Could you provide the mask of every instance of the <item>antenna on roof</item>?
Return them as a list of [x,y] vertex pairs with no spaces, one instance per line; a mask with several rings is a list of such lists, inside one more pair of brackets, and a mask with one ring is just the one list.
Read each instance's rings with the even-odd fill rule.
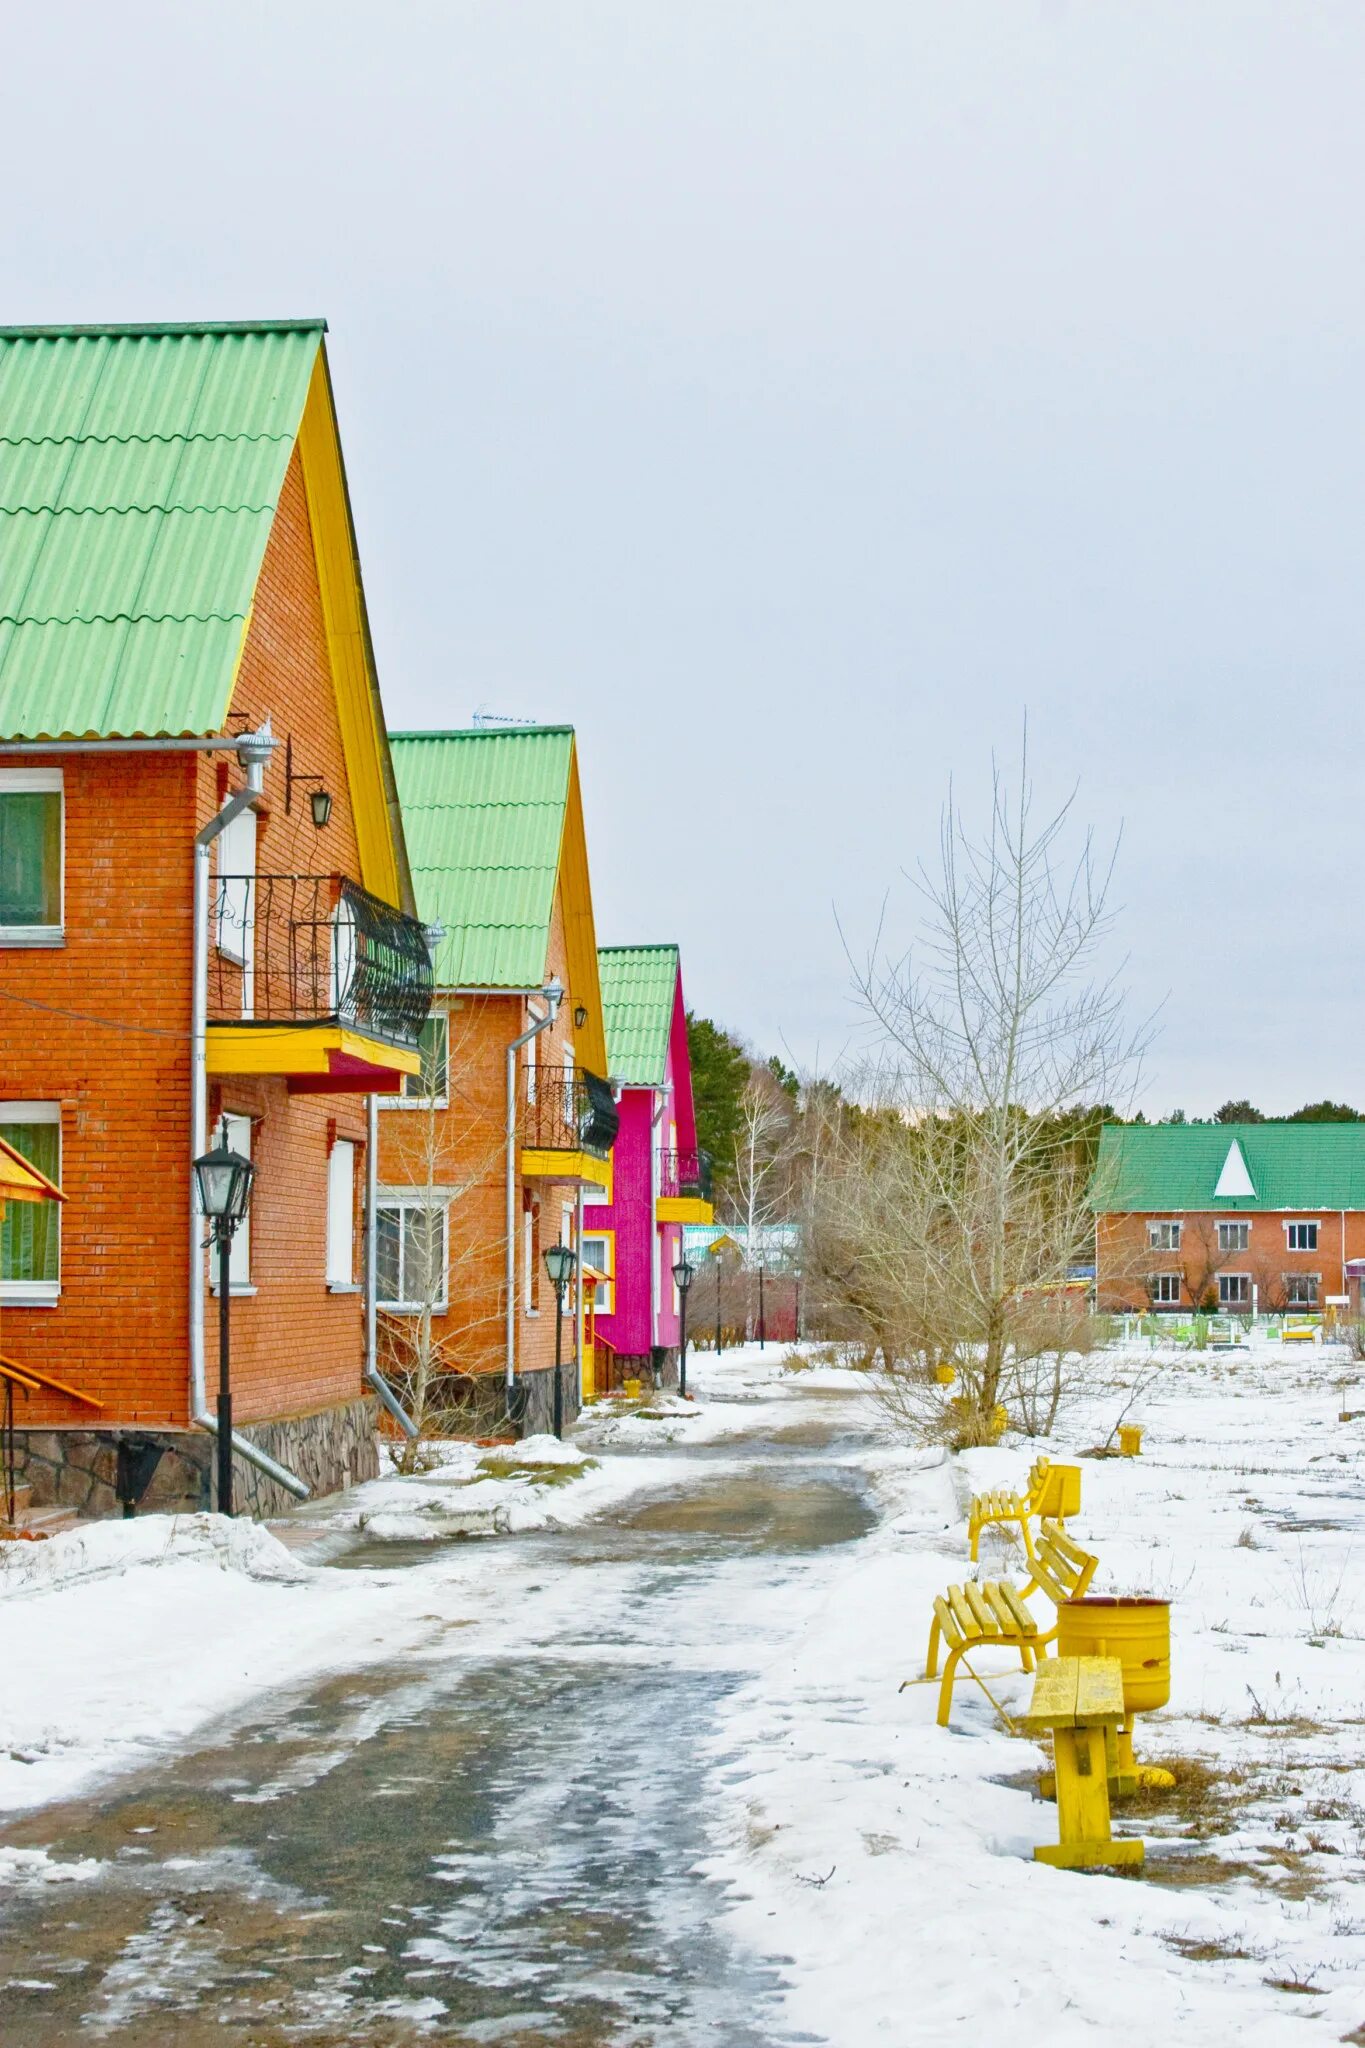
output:
[[504,727],[529,727],[538,725],[541,721],[537,719],[498,714],[480,709],[472,713],[471,724],[472,729],[486,729]]

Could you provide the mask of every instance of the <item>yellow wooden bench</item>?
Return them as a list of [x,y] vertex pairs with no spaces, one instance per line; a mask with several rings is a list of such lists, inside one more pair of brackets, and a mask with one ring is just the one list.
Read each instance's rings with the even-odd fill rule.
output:
[[1047,1659],[1037,1671],[1030,1707],[1019,1723],[1029,1735],[1052,1735],[1059,1842],[1035,1847],[1035,1860],[1070,1869],[1139,1865],[1145,1858],[1141,1839],[1112,1839],[1106,1753],[1124,1719],[1122,1667],[1119,1659],[1084,1656]]
[[1281,1344],[1298,1343],[1312,1343],[1316,1341],[1317,1335],[1316,1327],[1310,1324],[1302,1325],[1294,1325],[1286,1324],[1281,1331]]
[[973,1563],[978,1560],[980,1532],[986,1527],[1012,1523],[1019,1526],[1026,1551],[1032,1556],[1033,1546],[1030,1518],[1063,1521],[1080,1510],[1081,1474],[1078,1466],[1053,1463],[1041,1455],[1031,1469],[1025,1494],[1002,1488],[972,1498],[968,1515],[969,1553]]
[[[937,1676],[940,1645],[947,1645],[937,1716],[939,1725],[948,1726],[957,1663],[963,1662],[968,1674],[1000,1709],[980,1677],[966,1660],[968,1653],[984,1645],[1018,1648],[1023,1670],[1031,1671],[1057,1634],[1056,1607],[1087,1592],[1099,1560],[1069,1539],[1058,1521],[1047,1520],[1029,1557],[1030,1578],[1018,1587],[1005,1580],[970,1581],[949,1587],[946,1594],[935,1598],[924,1675],[927,1680]],[[1042,1629],[1026,1603],[1037,1592],[1042,1592],[1054,1608],[1051,1627]]]

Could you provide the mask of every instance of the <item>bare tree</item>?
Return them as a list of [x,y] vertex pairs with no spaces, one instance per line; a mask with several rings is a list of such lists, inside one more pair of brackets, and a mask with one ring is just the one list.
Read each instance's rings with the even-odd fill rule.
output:
[[1108,908],[1114,853],[1101,853],[1089,831],[1071,855],[1064,851],[1071,801],[1037,825],[1025,753],[1013,795],[995,770],[989,826],[973,837],[950,796],[942,821],[938,867],[919,871],[926,911],[921,942],[900,957],[885,958],[879,939],[856,983],[879,1044],[863,1084],[864,1100],[894,1113],[901,1142],[882,1146],[880,1165],[891,1160],[897,1204],[891,1217],[882,1199],[868,1218],[899,1275],[888,1296],[902,1316],[902,1334],[924,1358],[952,1358],[959,1378],[956,1427],[962,1442],[991,1441],[999,1404],[1026,1357],[1057,1353],[1057,1307],[1073,1268],[1090,1260],[1093,1238],[1089,1156],[1076,1140],[1075,1105],[1115,1101],[1135,1080],[1147,1034],[1129,1027],[1118,981],[1097,971],[1096,956],[1112,922]]
[[1181,1232],[1182,1268],[1191,1306],[1197,1314],[1218,1307],[1217,1279],[1233,1255],[1222,1246],[1219,1226],[1215,1219],[1197,1216],[1184,1219]]

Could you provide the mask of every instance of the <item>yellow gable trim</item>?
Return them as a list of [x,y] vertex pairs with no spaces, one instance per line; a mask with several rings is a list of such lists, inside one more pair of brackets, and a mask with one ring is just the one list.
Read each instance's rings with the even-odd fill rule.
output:
[[568,1009],[581,1004],[589,1011],[583,1029],[574,1028],[574,1051],[577,1062],[600,1076],[607,1077],[607,1053],[590,878],[575,743],[570,756],[569,780],[557,876],[564,930],[569,982]]
[[398,834],[396,802],[390,803],[392,777],[367,631],[362,588],[325,354],[319,347],[297,441],[311,525],[324,621],[364,887],[395,907],[411,909],[405,857]]

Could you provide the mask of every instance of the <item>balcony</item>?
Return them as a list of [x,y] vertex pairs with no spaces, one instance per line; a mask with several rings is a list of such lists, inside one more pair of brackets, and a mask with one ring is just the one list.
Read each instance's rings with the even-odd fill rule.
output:
[[658,1155],[659,1168],[658,1191],[655,1208],[656,1221],[707,1224],[713,1222],[711,1161],[705,1152],[661,1148]]
[[611,1183],[610,1153],[619,1127],[619,1113],[608,1082],[578,1067],[540,1064],[522,1066],[519,1075],[518,1119],[522,1176],[609,1190]]
[[420,1073],[418,1041],[432,998],[431,962],[423,926],[341,875],[219,875],[211,905],[208,971],[208,1068],[213,1073],[284,1075],[295,1092],[397,1092],[407,1074]]

